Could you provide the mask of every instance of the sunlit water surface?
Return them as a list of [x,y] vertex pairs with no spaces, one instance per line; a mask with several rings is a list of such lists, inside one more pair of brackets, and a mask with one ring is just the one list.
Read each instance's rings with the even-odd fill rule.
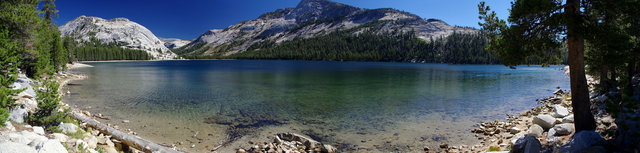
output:
[[[557,87],[568,89],[569,82],[558,66],[542,68],[538,66],[523,66],[513,69],[500,65],[460,65],[360,62],[286,61],[252,60],[198,60],[192,61],[101,62],[88,64],[96,67],[76,69],[72,71],[87,75],[88,79],[75,82],[66,89],[72,93],[65,97],[65,101],[75,107],[95,113],[100,113],[110,118],[101,122],[118,125],[120,129],[131,129],[144,138],[168,145],[175,144],[180,149],[193,152],[206,151],[231,138],[237,139],[221,149],[231,151],[239,147],[249,148],[248,140],[267,140],[266,136],[281,132],[294,132],[308,135],[316,139],[336,146],[344,151],[379,152],[420,150],[424,146],[435,146],[440,143],[459,144],[471,144],[479,142],[470,131],[475,123],[488,120],[503,119],[506,114],[517,113],[536,105],[535,99],[548,96]],[[128,119],[131,123],[121,123]]]

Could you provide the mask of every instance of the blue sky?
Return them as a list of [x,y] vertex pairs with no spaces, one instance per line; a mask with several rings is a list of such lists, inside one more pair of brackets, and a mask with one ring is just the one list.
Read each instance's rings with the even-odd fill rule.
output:
[[[273,11],[280,8],[295,7],[300,0],[57,0],[56,4],[59,11],[59,16],[56,20],[59,26],[81,15],[101,17],[107,19],[119,17],[125,17],[146,27],[159,37],[168,38],[178,38],[188,40],[194,39],[209,29],[222,29],[230,25],[236,24],[241,21],[254,19],[264,13]],[[393,8],[409,12],[425,18],[435,18],[440,19],[452,25],[478,27],[477,3],[481,0],[333,0],[338,2],[362,8]],[[507,17],[510,0],[487,0],[487,4],[503,18]]]

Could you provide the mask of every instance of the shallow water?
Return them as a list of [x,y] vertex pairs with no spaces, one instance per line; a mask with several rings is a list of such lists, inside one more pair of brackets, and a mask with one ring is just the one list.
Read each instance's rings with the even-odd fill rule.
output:
[[[246,141],[250,139],[264,139],[265,135],[270,135],[279,132],[293,132],[305,134],[338,147],[345,151],[378,152],[420,150],[424,146],[435,146],[440,143],[459,144],[472,144],[477,142],[470,130],[476,122],[505,118],[505,114],[521,112],[536,105],[535,99],[548,96],[557,87],[568,89],[569,81],[558,66],[543,68],[539,66],[522,66],[513,70],[501,65],[460,65],[360,62],[286,61],[252,60],[206,60],[202,61],[166,61],[85,63],[95,67],[77,69],[73,72],[87,74],[89,79],[74,82],[68,89],[72,94],[65,97],[65,102],[81,109],[104,114],[112,119],[102,121],[137,131],[140,136],[165,144],[184,144],[177,147],[192,152],[202,152],[230,138],[238,139],[222,149],[230,150],[248,146]],[[132,121],[128,124],[120,123],[124,118]],[[196,144],[196,148],[190,148],[191,144]]]

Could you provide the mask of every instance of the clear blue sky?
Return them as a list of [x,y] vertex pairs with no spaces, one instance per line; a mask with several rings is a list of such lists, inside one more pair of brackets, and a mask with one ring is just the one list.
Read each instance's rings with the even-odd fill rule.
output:
[[[168,38],[178,38],[188,40],[194,39],[209,29],[221,29],[242,21],[254,19],[260,15],[281,8],[295,7],[300,0],[57,0],[56,4],[59,11],[59,16],[56,20],[59,26],[81,15],[101,17],[107,19],[119,17],[125,17],[146,27],[159,37]],[[478,18],[477,5],[480,0],[333,0],[338,2],[362,8],[393,8],[409,12],[425,18],[435,18],[440,19],[452,25],[477,27]],[[487,4],[498,13],[501,18],[508,16],[508,9],[510,5],[510,0],[487,0]]]

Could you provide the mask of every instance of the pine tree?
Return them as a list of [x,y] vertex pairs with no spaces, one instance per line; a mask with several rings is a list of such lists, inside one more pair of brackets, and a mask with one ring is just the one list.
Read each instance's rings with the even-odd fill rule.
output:
[[557,50],[561,45],[562,39],[558,36],[566,35],[569,57],[571,93],[572,99],[572,105],[575,117],[575,125],[576,131],[589,130],[595,130],[595,121],[590,109],[590,103],[587,83],[585,75],[584,54],[584,36],[581,31],[585,30],[585,22],[581,16],[583,8],[579,0],[567,0],[565,5],[560,1],[517,0],[512,3],[509,19],[509,27],[504,20],[499,19],[494,12],[490,12],[490,8],[482,2],[478,5],[479,9],[480,17],[485,22],[480,24],[488,35],[490,42],[488,50],[496,52],[498,57],[505,65],[510,66],[521,64],[529,57],[534,57],[546,63],[559,60],[562,55]]

